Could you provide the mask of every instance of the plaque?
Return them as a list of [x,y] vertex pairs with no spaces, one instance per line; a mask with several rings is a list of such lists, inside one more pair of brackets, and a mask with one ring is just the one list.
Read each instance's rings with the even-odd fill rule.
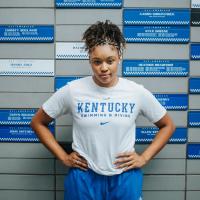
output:
[[[0,125],[29,125],[31,121],[33,116],[34,116],[37,111],[37,109],[1,109],[0,112]],[[52,124],[55,122],[50,123]]]
[[82,77],[75,77],[71,76],[73,77],[56,77],[55,80],[55,91],[56,91],[62,87],[67,84],[71,81],[81,78]]
[[125,26],[123,31],[125,39],[127,42],[138,43],[188,43],[189,41],[190,31],[189,26]]
[[47,25],[43,26],[39,25],[2,25],[4,26],[0,26],[0,42],[53,42],[54,40],[54,26],[52,25]]
[[144,76],[153,77],[151,76],[158,77],[162,77],[160,76],[167,77],[172,77],[176,76],[179,77],[183,77],[188,76],[189,72],[189,61],[187,60],[123,60],[122,65],[122,72],[123,76]]
[[56,7],[60,7],[79,8],[111,8],[121,8],[122,6],[122,0],[56,0]]
[[196,11],[196,9],[192,9],[191,18],[191,26],[200,26],[200,11]]
[[200,8],[200,0],[191,0],[191,8]]
[[190,23],[190,13],[189,9],[160,9],[154,8],[156,9],[124,9],[123,16],[123,23],[126,25],[189,25]]
[[200,157],[200,144],[188,144],[187,147],[187,158],[192,159],[199,159]]
[[[39,142],[39,139],[35,133],[30,126],[24,125],[26,126],[0,126],[0,142]],[[54,134],[55,134],[55,131],[53,126],[49,126],[50,131]]]
[[189,111],[188,114],[188,125],[191,127],[200,127],[200,111]]
[[191,44],[191,49],[190,47],[191,54],[192,55],[190,55],[192,60],[200,60],[200,43],[198,44],[199,43],[195,44]]
[[[146,127],[142,128],[136,128],[136,142],[137,144],[144,143],[151,143],[159,130],[157,127]],[[186,143],[187,141],[187,128],[176,128],[176,129],[172,136],[169,140],[168,143]]]
[[161,104],[162,105],[168,110],[187,110],[188,108],[188,95],[186,94],[154,94],[156,98]]
[[73,42],[57,42],[56,45],[56,59],[89,59],[88,54],[85,50],[85,44],[81,42],[77,43]]
[[200,78],[190,78],[189,81],[189,92],[192,93],[200,93]]
[[26,76],[54,76],[54,60],[33,60],[15,59],[1,59],[0,62],[0,75],[7,75]]

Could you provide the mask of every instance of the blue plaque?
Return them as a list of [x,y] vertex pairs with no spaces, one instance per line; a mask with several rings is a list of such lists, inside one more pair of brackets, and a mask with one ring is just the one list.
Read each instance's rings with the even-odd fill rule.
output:
[[191,50],[190,48],[191,52],[191,59],[194,60],[200,60],[200,44],[191,44]]
[[125,26],[123,31],[125,39],[127,42],[138,43],[164,43],[188,43],[189,41],[190,31],[190,27],[188,26]]
[[[3,142],[39,142],[39,139],[35,133],[31,128],[31,127],[26,125],[24,126],[0,126],[0,141]],[[55,131],[53,126],[49,126],[50,131],[51,131],[54,135]]]
[[79,8],[89,8],[87,7],[94,8],[121,8],[122,6],[122,0],[56,0],[56,7],[62,7]]
[[0,26],[0,42],[53,42],[54,40],[54,26],[50,25],[41,26],[37,25],[3,25],[5,26]]
[[[0,125],[29,125],[31,121],[33,116],[34,116],[37,111],[37,109],[5,109],[1,109],[0,112]],[[50,123],[52,124],[55,122]]]
[[56,91],[62,87],[67,84],[71,81],[81,78],[82,77],[56,77],[55,80],[55,91]]
[[191,127],[200,127],[200,111],[189,111],[188,114],[188,125]]
[[167,109],[170,110],[187,110],[188,108],[188,95],[186,94],[154,94],[156,98],[161,104],[162,105]]
[[124,9],[123,16],[123,21],[125,25],[189,25],[190,23],[190,13],[189,9]]
[[189,61],[187,60],[123,60],[122,66],[122,70],[123,76],[150,76],[159,77],[164,76],[171,77],[175,76],[179,77],[183,77],[188,76],[189,72]]
[[199,159],[200,157],[200,144],[188,144],[187,147],[187,158],[192,159]]
[[192,93],[200,93],[200,78],[190,78],[189,81],[189,92]]
[[[136,143],[151,143],[156,135],[159,129],[156,127],[145,127],[143,128],[136,128]],[[187,141],[187,128],[176,128],[176,129],[172,136],[169,140],[168,143],[186,143]]]

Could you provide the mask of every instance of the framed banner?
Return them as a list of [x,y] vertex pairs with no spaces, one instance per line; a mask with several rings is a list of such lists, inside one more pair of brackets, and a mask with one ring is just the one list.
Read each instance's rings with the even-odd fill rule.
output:
[[27,60],[21,59],[1,59],[0,62],[0,75],[4,75],[9,76],[7,75],[26,76],[54,76],[54,60],[31,60],[25,59]]
[[190,49],[190,56],[192,60],[200,60],[200,43],[194,44],[195,43],[191,44]]
[[191,127],[200,127],[200,111],[189,111],[188,114],[188,126]]
[[54,40],[54,26],[52,25],[28,25],[1,25],[0,28],[0,42],[46,42],[53,42]]
[[188,9],[160,9],[154,8],[156,9],[151,9],[147,8],[149,9],[124,9],[123,16],[123,21],[124,25],[189,25],[190,23],[190,10]]
[[[39,142],[39,139],[35,133],[31,128],[31,127],[26,125],[24,126],[17,126],[13,125],[15,126],[0,126],[0,142]],[[53,126],[49,126],[50,131],[54,134],[55,134],[55,127]]]
[[56,0],[56,7],[59,8],[64,8],[62,7],[71,8],[121,8],[122,6],[122,0]]
[[189,81],[189,92],[192,93],[200,93],[200,78],[190,78]]
[[85,44],[81,42],[57,42],[56,45],[56,59],[89,59],[88,54],[85,50]]
[[156,98],[161,104],[162,105],[168,110],[187,110],[188,108],[188,95],[186,94],[154,94],[154,95]]
[[67,84],[71,81],[81,78],[82,77],[77,77],[71,76],[73,77],[56,77],[55,80],[55,91],[56,91],[62,87]]
[[[159,129],[156,127],[145,127],[143,128],[136,128],[136,143],[140,144],[141,143],[151,143],[156,135]],[[176,128],[176,129],[172,136],[169,140],[168,143],[186,143],[187,141],[187,128]]]
[[188,144],[187,147],[187,158],[192,159],[199,159],[200,157],[200,144]]
[[189,72],[189,61],[187,60],[123,60],[122,65],[122,75],[125,76],[142,76],[153,77],[151,76],[158,77],[162,77],[160,76],[167,77],[183,77],[188,76]]
[[190,27],[188,26],[125,26],[123,30],[124,35],[125,39],[127,42],[138,43],[187,43],[189,42],[190,32]]

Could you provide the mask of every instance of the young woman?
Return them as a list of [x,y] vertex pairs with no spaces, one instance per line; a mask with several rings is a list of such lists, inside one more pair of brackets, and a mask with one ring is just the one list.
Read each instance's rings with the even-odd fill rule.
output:
[[[65,200],[142,200],[142,180],[143,176],[140,168],[147,164],[165,145],[175,129],[174,125],[166,110],[146,88],[134,82],[117,76],[117,71],[125,43],[124,38],[119,28],[114,24],[109,21],[105,22],[98,22],[90,26],[85,32],[83,37],[89,56],[89,62],[93,71],[93,75],[76,80],[63,87],[55,93],[41,107],[33,118],[31,125],[44,145],[65,165],[70,168],[68,173],[65,178]],[[68,155],[57,142],[47,127],[52,120],[66,113],[71,113],[73,120],[73,141],[72,146],[73,152]],[[142,154],[136,153],[134,148],[135,140],[135,120],[140,113],[146,117],[159,128],[159,130],[153,142],[146,148]]]

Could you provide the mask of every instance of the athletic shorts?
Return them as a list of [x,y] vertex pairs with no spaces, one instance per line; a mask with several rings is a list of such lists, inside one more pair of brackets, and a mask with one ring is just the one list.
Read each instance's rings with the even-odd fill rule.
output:
[[141,169],[132,169],[123,173],[111,176],[100,175],[89,169],[86,172],[78,168],[70,168],[68,173],[65,177],[64,184],[64,200],[142,200],[142,190],[143,174]]

